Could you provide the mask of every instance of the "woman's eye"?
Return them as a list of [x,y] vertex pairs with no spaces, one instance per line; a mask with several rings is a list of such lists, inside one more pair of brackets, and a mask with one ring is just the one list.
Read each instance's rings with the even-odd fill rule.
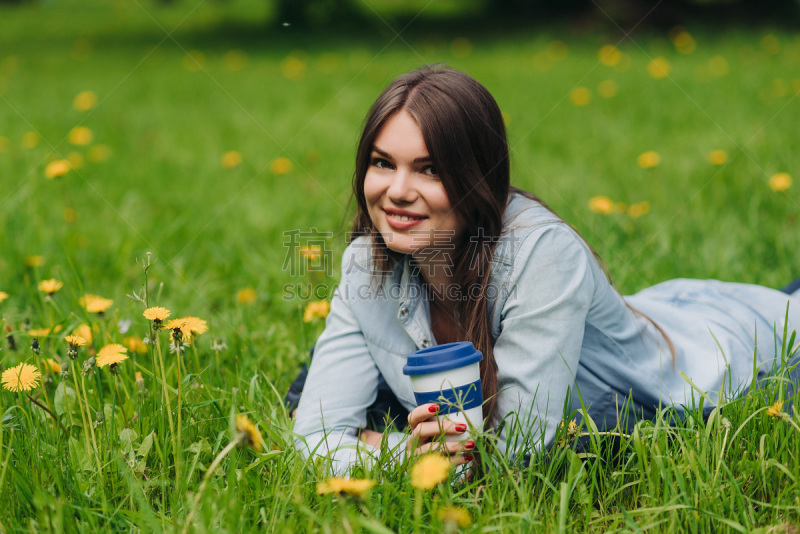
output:
[[387,161],[385,159],[379,158],[373,158],[371,161],[371,165],[376,167],[380,169],[388,169],[392,168],[391,164]]
[[428,165],[422,169],[422,173],[431,176],[438,176],[438,173],[436,169],[433,165]]

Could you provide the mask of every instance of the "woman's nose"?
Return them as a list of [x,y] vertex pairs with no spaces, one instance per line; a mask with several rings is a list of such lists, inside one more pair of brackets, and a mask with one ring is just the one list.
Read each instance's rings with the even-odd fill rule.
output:
[[414,180],[413,173],[409,171],[398,169],[394,174],[392,181],[387,192],[387,195],[391,201],[400,204],[412,203],[416,199],[417,193],[414,184]]

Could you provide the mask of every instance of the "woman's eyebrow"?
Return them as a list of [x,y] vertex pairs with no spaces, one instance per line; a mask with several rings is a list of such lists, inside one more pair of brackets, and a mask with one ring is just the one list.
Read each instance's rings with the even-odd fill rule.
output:
[[[378,148],[377,146],[373,145],[372,147],[372,151],[377,152],[381,156],[388,159],[393,159],[390,154]],[[432,158],[429,156],[423,156],[425,157],[416,158],[412,161],[416,164],[420,163],[433,162]]]

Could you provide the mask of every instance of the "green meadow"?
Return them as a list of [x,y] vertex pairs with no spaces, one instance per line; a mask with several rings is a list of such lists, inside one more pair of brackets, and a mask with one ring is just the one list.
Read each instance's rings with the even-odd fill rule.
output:
[[[800,33],[776,27],[642,27],[627,36],[609,20],[590,28],[560,22],[505,28],[452,25],[423,12],[413,20],[379,11],[363,28],[308,30],[268,22],[270,5],[260,0],[173,3],[63,0],[0,6],[0,321],[3,331],[0,366],[35,365],[44,375],[29,392],[0,390],[0,532],[118,531],[227,532],[655,531],[796,532],[800,531],[800,416],[786,402],[785,383],[777,378],[763,391],[722,405],[706,422],[699,411],[677,423],[666,408],[656,421],[639,422],[632,433],[603,434],[590,427],[562,431],[561,444],[533,456],[530,467],[499,457],[471,482],[454,475],[431,490],[415,488],[409,473],[414,462],[396,463],[387,449],[375,468],[356,468],[352,477],[375,482],[370,491],[325,495],[326,463],[305,461],[293,448],[292,422],[282,398],[324,326],[324,304],[333,293],[354,207],[350,194],[355,146],[368,107],[391,78],[424,64],[442,62],[473,75],[493,93],[507,118],[514,185],[534,192],[577,229],[603,258],[620,293],[629,294],[673,277],[710,278],[780,287],[800,275],[797,127],[800,122]],[[156,331],[142,312],[153,305],[170,309],[172,320],[190,316],[206,321],[170,352],[171,330]],[[114,369],[81,369],[112,343],[129,349]],[[92,339],[71,360],[64,337],[77,331]],[[86,294],[114,301],[101,314],[87,310]],[[795,351],[793,340],[775,349],[778,363]],[[39,286],[52,278],[64,285],[49,297]],[[243,434],[235,416],[244,414],[257,427]],[[488,434],[477,447],[491,456],[493,440]],[[49,358],[69,372],[47,371]]]

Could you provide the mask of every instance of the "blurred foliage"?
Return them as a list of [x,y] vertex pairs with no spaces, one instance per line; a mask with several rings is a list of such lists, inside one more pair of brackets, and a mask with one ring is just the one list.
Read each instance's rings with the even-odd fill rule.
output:
[[329,24],[356,25],[376,16],[410,20],[419,16],[440,18],[445,17],[470,21],[523,24],[537,23],[554,18],[569,18],[580,24],[594,21],[633,28],[646,18],[648,26],[665,26],[680,23],[690,18],[709,17],[716,22],[727,19],[735,21],[752,22],[756,20],[768,20],[778,22],[796,21],[800,19],[800,2],[796,0],[671,0],[667,3],[648,0],[466,0],[461,2],[442,0],[434,3],[417,1],[377,0],[273,0],[277,23],[304,26],[317,26]]

